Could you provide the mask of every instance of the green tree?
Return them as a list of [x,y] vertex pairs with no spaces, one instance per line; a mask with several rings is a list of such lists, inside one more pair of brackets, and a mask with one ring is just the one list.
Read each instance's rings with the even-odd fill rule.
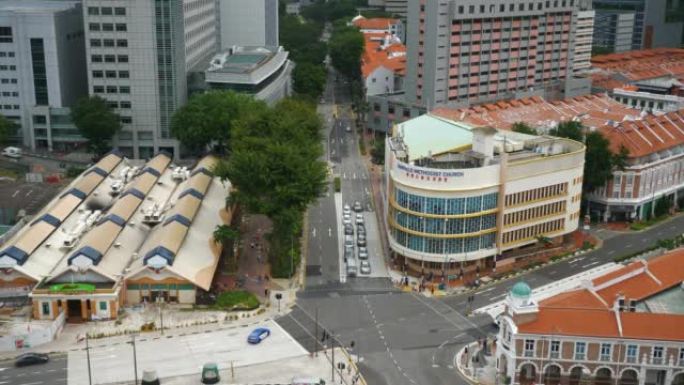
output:
[[384,138],[379,138],[381,139],[376,138],[374,142],[373,148],[371,150],[372,162],[376,164],[384,164],[385,154],[385,142]]
[[228,91],[211,91],[206,93],[196,94],[190,98],[189,102],[174,113],[171,124],[171,133],[176,138],[187,148],[194,153],[200,154],[207,150],[208,145],[214,144],[225,150],[229,150],[231,134],[234,122],[238,118],[265,108],[265,103],[254,100],[251,96]]
[[629,155],[629,151],[624,145],[620,145],[620,147],[617,153],[613,154],[612,161],[612,165],[614,170],[624,170],[627,166],[627,162]]
[[98,157],[103,155],[111,148],[110,141],[115,134],[121,129],[120,117],[108,106],[106,100],[98,96],[81,98],[71,109],[71,119],[83,137],[87,139],[90,150]]
[[581,122],[573,121],[564,121],[559,123],[557,127],[551,130],[550,129],[550,134],[554,136],[562,137],[571,139],[577,141],[582,142],[584,137],[583,132],[583,127]]
[[6,143],[10,135],[15,131],[17,126],[16,123],[8,119],[3,115],[0,114],[0,144]]
[[527,124],[523,122],[517,122],[512,125],[512,131],[524,134],[535,135],[537,135],[537,131],[534,128]]
[[213,232],[213,237],[214,241],[221,244],[225,247],[231,241],[236,240],[239,236],[239,232],[235,229],[228,225],[223,224],[216,227]]
[[270,245],[270,257],[274,276],[289,276],[294,270],[294,265],[299,261],[298,248],[303,214],[307,207],[325,188],[327,175],[326,164],[320,160],[322,154],[321,133],[322,121],[311,104],[296,99],[285,99],[273,107],[243,117],[234,124],[234,137],[231,153],[225,165],[214,169],[218,176],[230,180],[237,190],[232,194],[235,201],[250,212],[267,215],[273,222],[273,229],[269,237]]
[[306,62],[304,62],[295,66],[292,77],[294,83],[293,87],[295,92],[302,95],[308,96],[315,99],[319,97],[325,89],[326,77],[326,73],[325,68],[321,65],[317,65]]
[[357,79],[360,75],[361,57],[364,51],[365,44],[363,34],[357,29],[352,27],[336,28],[332,34],[329,45],[329,53],[333,66],[342,74],[351,79]]
[[586,192],[590,192],[599,187],[603,186],[608,180],[612,178],[613,166],[613,157],[610,148],[610,143],[600,132],[595,131],[587,134],[585,142],[586,148],[584,171],[584,182],[583,186]]

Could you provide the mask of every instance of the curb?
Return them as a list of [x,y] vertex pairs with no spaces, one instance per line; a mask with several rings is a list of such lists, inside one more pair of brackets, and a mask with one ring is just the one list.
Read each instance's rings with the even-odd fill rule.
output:
[[477,342],[473,342],[466,345],[458,351],[454,357],[455,366],[459,375],[469,383],[473,385],[478,385],[481,383],[477,379],[464,372],[460,364],[462,357],[465,352],[465,348],[468,347],[471,352]]

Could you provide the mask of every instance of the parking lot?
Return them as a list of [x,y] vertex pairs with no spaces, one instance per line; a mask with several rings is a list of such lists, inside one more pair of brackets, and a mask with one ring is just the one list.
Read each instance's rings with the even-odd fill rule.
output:
[[[271,335],[258,345],[247,344],[247,337],[253,328],[241,327],[205,333],[190,334],[168,338],[147,339],[144,335],[139,336],[136,345],[138,379],[144,370],[155,370],[160,378],[189,376],[196,375],[199,380],[203,364],[213,362],[223,369],[233,367],[237,372],[246,367],[293,358],[307,356],[308,352],[276,323],[269,320],[261,325],[271,330]],[[121,344],[91,349],[90,354],[93,384],[119,383],[134,380],[133,359],[133,349],[131,343]],[[68,369],[68,384],[88,384],[88,372],[86,351],[69,352]],[[131,370],[121,370],[127,367]]]

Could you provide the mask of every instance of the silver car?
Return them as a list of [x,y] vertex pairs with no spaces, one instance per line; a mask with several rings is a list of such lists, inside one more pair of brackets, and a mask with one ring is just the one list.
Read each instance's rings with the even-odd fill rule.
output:
[[360,272],[363,274],[370,274],[371,272],[371,268],[370,264],[367,260],[363,260],[360,264]]
[[363,260],[367,260],[368,258],[368,253],[366,247],[359,247],[358,254],[358,258]]

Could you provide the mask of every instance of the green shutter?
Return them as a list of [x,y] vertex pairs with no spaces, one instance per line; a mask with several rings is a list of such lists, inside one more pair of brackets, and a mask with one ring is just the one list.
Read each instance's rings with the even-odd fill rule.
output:
[[138,290],[140,289],[140,285],[136,284],[128,284],[127,287],[129,290]]
[[152,287],[153,290],[167,290],[167,285],[165,284],[153,284]]
[[179,284],[178,286],[178,290],[192,290],[196,287],[192,284]]

